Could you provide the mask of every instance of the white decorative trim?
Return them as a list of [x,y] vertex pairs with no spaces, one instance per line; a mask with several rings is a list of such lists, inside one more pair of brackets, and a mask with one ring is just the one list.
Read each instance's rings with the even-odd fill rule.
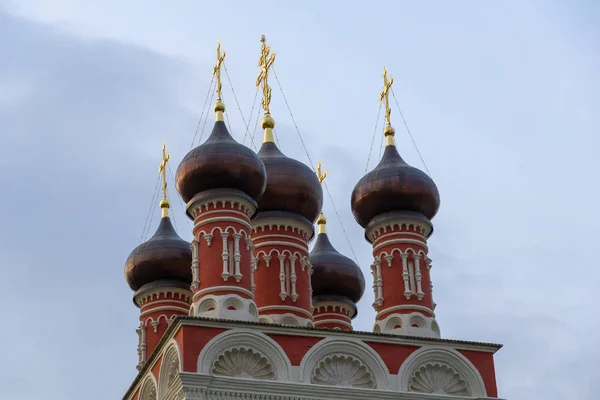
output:
[[271,314],[266,314],[260,313],[259,309],[259,322],[274,324],[305,327],[314,327],[312,318],[303,318],[291,313]]
[[158,400],[162,400],[165,399],[167,393],[174,383],[177,376],[182,370],[182,359],[179,344],[173,339],[171,339],[163,352],[158,382]]
[[250,347],[236,346],[223,351],[214,360],[212,366],[211,373],[216,376],[223,376],[239,378],[245,378],[261,380],[274,380],[276,376],[273,366],[268,358],[261,353]]
[[232,273],[231,269],[234,269],[230,265],[229,253],[228,244],[228,238],[229,234],[226,230],[225,232],[221,232],[222,242],[222,251],[223,271],[221,276],[224,281],[227,281],[229,277]]
[[274,227],[279,231],[285,232],[290,230],[299,234],[307,241],[314,235],[314,226],[302,223],[293,219],[285,218],[263,218],[261,219],[256,219],[252,221],[252,230],[255,240],[261,237],[260,230],[264,233],[266,230],[266,226],[270,228],[272,233]]
[[[266,242],[262,242],[255,244],[256,249],[259,249],[263,247],[279,246],[288,247],[292,247],[296,249],[301,250],[305,252],[308,252],[308,245],[301,245],[294,243],[282,241],[264,241]],[[254,241],[257,241],[256,237]]]
[[137,347],[138,355],[138,363],[137,368],[139,372],[142,369],[147,359],[147,354],[146,349],[147,351],[146,332],[146,326],[142,323],[140,323],[139,327],[135,330],[138,335],[138,349]]
[[344,321],[350,322],[351,320],[351,318],[347,315],[342,314],[338,313],[320,313],[317,315],[315,315],[315,318],[331,317],[336,318],[343,318]]
[[191,263],[192,278],[191,289],[194,291],[198,289],[200,284],[199,267],[199,244],[198,240],[195,236],[190,245],[190,248],[192,252],[192,265]]
[[257,207],[241,197],[229,195],[222,195],[216,194],[212,199],[204,199],[202,202],[196,201],[187,208],[195,219],[209,211],[212,205],[212,212],[220,209],[216,208],[219,204],[224,208],[219,210],[229,210],[225,208],[227,204],[231,205],[230,210],[234,211],[236,210],[241,211],[249,218],[255,211]]
[[398,335],[404,335],[435,338],[440,338],[439,327],[434,317],[425,316],[419,312],[413,312],[408,314],[392,313],[382,320],[375,320],[374,332]]
[[299,243],[296,244],[306,245],[306,240],[303,238],[295,237],[297,236],[287,235],[283,233],[279,234],[265,234],[267,235],[257,234],[253,235],[253,240],[258,241],[266,239],[276,239],[280,240],[285,239],[294,241]]
[[[387,233],[389,230],[393,234],[398,234],[417,233],[415,232],[410,232],[411,229],[421,234],[423,238],[428,237],[432,230],[432,226],[429,224],[417,219],[414,219],[409,216],[399,216],[398,221],[390,222],[389,220],[381,222],[370,227],[366,233],[367,238],[372,242],[376,241],[378,235]],[[394,228],[398,228],[398,231],[394,232]],[[402,230],[406,228],[406,232]]]
[[295,312],[303,314],[310,318],[314,315],[310,312],[302,308],[292,306],[282,305],[271,305],[269,306],[265,306],[258,309],[260,315],[266,314],[270,311],[282,311],[280,310]]
[[194,316],[201,317],[219,319],[247,321],[258,322],[258,312],[254,300],[245,298],[233,293],[222,295],[207,295],[203,296],[194,302]]
[[374,296],[375,300],[373,306],[377,311],[377,308],[382,306],[384,301],[383,294],[383,281],[381,269],[381,260],[376,258],[371,266],[371,270],[373,277],[373,284]]
[[[375,256],[374,265],[381,264],[382,259],[387,262],[387,267],[391,268],[395,253],[399,253],[402,263],[402,278],[404,286],[404,297],[409,301],[414,294],[419,301],[423,299],[425,295],[422,289],[422,276],[420,259],[429,260],[426,253],[423,249],[416,250],[410,247],[403,251],[399,248],[394,248],[389,252],[383,251]],[[374,306],[382,306],[383,300],[379,303],[376,301]],[[374,279],[374,287],[376,288],[377,280]],[[412,253],[412,260],[409,259]]]
[[229,330],[216,336],[207,343],[202,350],[199,355],[197,363],[197,372],[203,374],[211,374],[214,363],[218,356],[228,349],[242,347],[253,350],[261,354],[269,360],[275,374],[274,380],[285,381],[292,380],[292,366],[285,352],[280,345],[266,335],[260,332],[249,330],[237,329],[235,330]]
[[174,306],[162,306],[160,307],[155,307],[143,312],[140,314],[140,318],[142,318],[149,314],[161,311],[170,311],[182,313],[185,315],[189,312],[187,308],[178,307]]
[[[167,301],[174,301],[178,300],[183,301],[188,304],[191,302],[191,296],[192,294],[190,290],[178,287],[161,286],[145,290],[144,290],[135,296],[135,303],[141,308],[145,307],[147,303],[156,301],[156,303]],[[171,295],[170,300],[166,295]],[[162,294],[164,298],[159,298]]]
[[428,251],[428,245],[423,242],[417,240],[404,238],[398,238],[396,239],[391,239],[373,246],[373,255],[375,256],[378,250],[379,250],[384,247],[392,245],[401,244],[407,244],[418,245],[423,247],[425,251]]
[[389,239],[390,237],[394,238],[400,236],[398,235],[405,236],[415,238],[425,243],[427,239],[424,235],[417,233],[407,231],[403,231],[399,232],[398,231],[390,233],[389,233],[378,236],[377,237],[373,242],[373,244],[376,244],[381,241]]
[[315,319],[314,324],[317,328],[323,326],[321,325],[330,324],[337,324],[342,325],[350,329],[351,330],[353,329],[352,324],[341,319]]
[[[202,219],[195,224],[193,228],[193,232],[195,232],[203,226],[206,225],[215,223],[232,222],[237,223],[245,227],[249,230],[251,229],[250,224],[245,220],[235,217],[213,217],[215,218]],[[200,237],[200,233],[205,232],[202,230],[196,234]],[[217,226],[213,228],[220,228],[220,226]]]
[[409,391],[413,392],[442,394],[454,396],[470,396],[470,390],[466,382],[459,373],[450,366],[441,362],[429,362],[424,364],[414,373],[409,385]]
[[153,374],[150,370],[144,378],[141,385],[140,393],[138,397],[139,400],[158,400],[157,391],[157,383]]
[[189,307],[190,303],[190,302],[186,301],[182,301],[169,299],[160,299],[162,300],[151,302],[149,302],[145,304],[140,308],[141,312],[147,312],[155,308],[157,308],[161,307],[161,304],[168,303],[171,305],[176,306]]
[[335,313],[343,314],[349,318],[353,317],[356,311],[356,309],[347,303],[335,301],[317,301],[314,305],[315,312],[320,314],[318,315],[324,315],[320,313],[327,313],[329,308]]
[[238,216],[242,218],[243,219],[248,217],[249,216],[247,213],[232,209],[215,209],[211,211],[205,211],[201,213],[202,217],[210,216],[214,215],[221,216],[219,215],[233,214]]
[[253,299],[253,293],[245,288],[234,286],[216,286],[212,287],[206,288],[199,291],[194,294],[194,301],[197,301],[198,297],[212,293],[217,292],[235,292],[242,293],[248,296]]
[[[437,363],[446,365],[453,369],[466,383],[469,391],[469,397],[479,398],[487,396],[485,385],[479,372],[475,366],[464,356],[455,350],[439,346],[435,346],[425,345],[418,350],[412,353],[402,364],[398,372],[399,381],[398,390],[407,392],[414,391],[415,388],[410,388],[416,373],[424,367]],[[460,396],[465,396],[461,393]]]
[[399,305],[387,308],[381,310],[376,314],[376,318],[380,318],[381,316],[395,311],[406,310],[413,310],[425,312],[429,314],[435,318],[435,313],[429,308],[425,306],[408,304],[404,305]]
[[373,374],[365,364],[360,360],[349,354],[334,354],[325,357],[319,362],[312,372],[311,383],[316,384],[331,386],[354,387],[368,389],[372,389],[376,388],[376,383]]
[[300,382],[311,383],[313,372],[320,362],[328,357],[339,354],[351,354],[353,358],[357,359],[368,368],[373,377],[374,385],[377,389],[388,389],[388,370],[386,365],[380,356],[374,349],[367,345],[362,341],[348,338],[342,339],[335,337],[327,337],[313,346],[307,351],[302,360],[299,367],[299,378]]

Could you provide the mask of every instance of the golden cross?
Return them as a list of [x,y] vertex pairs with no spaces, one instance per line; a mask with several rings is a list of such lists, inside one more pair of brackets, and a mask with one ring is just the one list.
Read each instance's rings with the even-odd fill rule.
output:
[[321,161],[318,161],[317,171],[317,175],[318,179],[321,184],[325,181],[327,175],[327,171],[326,170],[322,170],[322,165]]
[[169,161],[170,157],[170,153],[166,153],[166,143],[163,143],[162,150],[162,159],[161,163],[159,167],[159,172],[162,176],[163,182],[162,191],[163,189],[163,198],[166,199],[167,197],[167,185],[166,170],[167,162]]
[[266,39],[265,35],[261,35],[261,40],[262,44],[261,49],[261,55],[259,60],[258,65],[261,69],[261,71],[256,81],[256,87],[259,87],[262,82],[263,86],[263,98],[261,104],[266,114],[270,113],[271,89],[268,84],[268,75],[269,69],[274,63],[276,54],[271,52],[271,47],[266,45]]
[[388,82],[387,73],[387,68],[384,67],[383,77],[384,79],[384,88],[380,95],[379,102],[381,103],[385,98],[385,109],[386,107],[385,116],[387,125],[391,125],[390,118],[391,110],[389,106],[389,91],[391,88],[394,81],[394,77],[390,77],[390,79]]
[[224,60],[226,54],[225,50],[221,55],[221,52],[220,41],[218,41],[217,50],[217,62],[213,69],[213,78],[216,74],[217,78],[217,89],[218,101],[221,101],[222,99],[221,95],[222,93],[221,77],[220,73],[221,69],[221,66]]

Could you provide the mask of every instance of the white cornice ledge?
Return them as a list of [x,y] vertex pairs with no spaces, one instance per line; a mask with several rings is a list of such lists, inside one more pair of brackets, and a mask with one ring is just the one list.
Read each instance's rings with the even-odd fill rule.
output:
[[[344,399],[349,400],[362,400],[366,399],[379,400],[448,400],[449,396],[420,393],[400,392],[385,390],[352,388],[348,387],[325,386],[299,383],[220,377],[193,373],[180,373],[179,378],[183,392],[187,395],[178,398],[187,400],[198,399],[215,399],[219,398],[236,399],[271,400],[307,400],[311,399],[330,400]],[[502,399],[483,397],[479,398],[456,396],[450,396],[454,400],[500,400]]]

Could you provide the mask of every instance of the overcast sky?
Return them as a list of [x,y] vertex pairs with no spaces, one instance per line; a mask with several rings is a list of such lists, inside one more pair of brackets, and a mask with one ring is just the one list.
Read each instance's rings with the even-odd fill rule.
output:
[[[331,239],[337,249],[351,256],[354,249],[368,283],[354,328],[369,331],[372,327],[371,252],[350,212],[350,192],[365,171],[376,120],[384,64],[395,78],[394,91],[412,133],[443,199],[430,242],[437,318],[444,337],[505,344],[495,357],[500,396],[514,400],[597,399],[600,371],[597,252],[593,250],[600,237],[600,27],[600,5],[592,0],[407,2],[391,1],[213,2],[206,6],[191,0],[168,3],[161,1],[0,0],[0,183],[3,205],[0,209],[0,308],[5,317],[0,334],[0,399],[100,400],[121,398],[136,374],[138,311],[123,277],[124,259],[140,241],[155,186],[162,142],[167,141],[174,170],[191,145],[209,87],[217,40],[222,40],[228,74],[252,133],[257,115],[250,117],[262,33],[277,53],[276,71],[313,162],[321,159],[328,172],[328,186],[352,245],[347,242],[328,197],[324,203]],[[275,80],[271,108],[283,152],[309,163]],[[392,117],[400,153],[413,166],[424,168],[394,103]],[[226,78],[224,96],[234,137],[242,142],[246,129]],[[181,236],[191,240],[190,226],[172,183],[170,187],[175,222]],[[372,168],[379,157],[383,112],[368,167]],[[159,207],[153,204],[152,235],[159,221]],[[213,118],[212,111],[203,138],[207,137]]]

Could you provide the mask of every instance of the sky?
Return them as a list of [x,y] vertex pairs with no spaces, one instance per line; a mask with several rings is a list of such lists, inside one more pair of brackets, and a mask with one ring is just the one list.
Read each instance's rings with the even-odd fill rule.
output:
[[[392,102],[392,118],[401,155],[412,165],[424,169],[406,125],[442,195],[430,247],[437,317],[443,337],[505,344],[495,357],[499,396],[514,400],[596,399],[600,360],[597,286],[600,280],[596,247],[600,229],[600,5],[592,0],[407,2],[397,1],[210,2],[145,0],[88,2],[73,0],[0,0],[0,184],[4,206],[0,208],[0,311],[5,315],[0,334],[0,398],[13,400],[48,399],[120,399],[136,375],[138,310],[123,276],[124,261],[143,238],[146,224],[152,235],[160,218],[158,204],[151,204],[163,141],[167,142],[173,171],[194,143],[207,138],[213,117],[203,126],[203,110],[209,89],[217,39],[227,53],[223,90],[231,132],[238,141],[255,131],[258,103],[253,107],[261,33],[277,53],[271,108],[282,151],[304,162],[322,160],[332,201],[326,196],[324,210],[332,243],[346,255],[355,253],[368,282],[354,329],[372,330],[371,250],[350,210],[350,192],[367,168],[374,167],[380,155],[383,115],[376,121],[384,65],[395,79],[394,91],[407,126]],[[180,236],[191,240],[190,224],[171,180],[172,215]],[[253,145],[261,144],[259,131]]]

